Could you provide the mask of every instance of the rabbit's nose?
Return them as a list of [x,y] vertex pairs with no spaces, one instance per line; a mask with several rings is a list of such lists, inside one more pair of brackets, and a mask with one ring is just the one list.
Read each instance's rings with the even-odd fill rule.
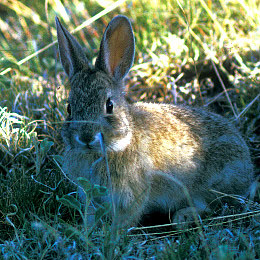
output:
[[97,146],[101,148],[102,151],[104,148],[104,138],[102,133],[100,132],[98,132],[95,136],[94,140],[89,144],[92,146]]
[[89,135],[77,135],[76,134],[75,139],[78,143],[79,144],[85,146],[89,146],[89,144],[93,139],[93,137]]

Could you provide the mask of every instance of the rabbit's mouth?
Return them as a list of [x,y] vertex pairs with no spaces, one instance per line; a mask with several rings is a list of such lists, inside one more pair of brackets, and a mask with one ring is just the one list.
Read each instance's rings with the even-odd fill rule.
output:
[[92,141],[88,139],[89,140],[85,140],[85,139],[80,137],[78,134],[74,135],[75,140],[78,148],[80,148],[84,150],[91,150],[92,152],[103,153],[105,149],[105,147],[103,135],[101,132],[98,132],[92,140]]

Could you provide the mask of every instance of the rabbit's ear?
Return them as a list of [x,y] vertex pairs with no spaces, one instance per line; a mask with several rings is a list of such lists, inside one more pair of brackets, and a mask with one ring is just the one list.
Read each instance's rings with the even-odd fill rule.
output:
[[64,69],[66,73],[69,77],[70,78],[78,71],[82,70],[84,68],[89,67],[89,64],[83,49],[73,36],[63,27],[59,20],[57,16],[55,18],[56,23],[57,33],[59,52],[61,62]]
[[134,37],[132,29],[131,24],[127,17],[120,15],[112,19],[105,31],[101,42],[100,51],[96,63],[96,67],[106,72],[113,78],[117,81],[121,81],[126,75],[129,71],[133,63],[135,51],[135,44]]

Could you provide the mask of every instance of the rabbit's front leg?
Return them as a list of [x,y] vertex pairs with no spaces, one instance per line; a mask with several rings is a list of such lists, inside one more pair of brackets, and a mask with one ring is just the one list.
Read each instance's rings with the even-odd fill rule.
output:
[[[133,226],[137,225],[139,221],[144,213],[147,203],[149,199],[150,190],[149,188],[141,190],[143,191],[137,193],[137,192],[129,187],[128,188],[120,191],[121,192],[115,193],[113,195],[113,202],[111,203],[114,203],[115,212],[112,213],[113,217],[112,218],[115,224],[116,223],[121,227],[126,227],[130,225]],[[137,184],[136,187],[138,186]]]

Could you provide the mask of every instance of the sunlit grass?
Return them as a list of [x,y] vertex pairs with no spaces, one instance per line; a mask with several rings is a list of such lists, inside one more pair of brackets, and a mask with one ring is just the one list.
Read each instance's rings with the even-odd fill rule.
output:
[[[0,251],[4,259],[60,259],[115,258],[121,259],[129,257],[140,259],[155,257],[162,259],[186,258],[211,259],[228,259],[232,258],[251,259],[260,257],[259,236],[259,204],[248,205],[246,212],[238,212],[224,205],[219,217],[213,216],[185,229],[155,230],[151,228],[111,232],[111,225],[105,222],[90,229],[85,221],[86,210],[76,195],[76,186],[65,177],[60,167],[61,156],[63,148],[59,132],[60,127],[66,116],[67,79],[58,60],[54,18],[57,14],[70,32],[76,28],[75,36],[85,48],[86,54],[91,61],[96,58],[101,37],[107,23],[118,13],[126,15],[132,20],[136,41],[136,54],[135,63],[127,80],[127,97],[129,101],[144,101],[165,102],[177,104],[203,105],[235,120],[250,147],[257,171],[259,166],[260,144],[259,134],[260,38],[260,2],[256,0],[246,1],[230,0],[208,1],[164,0],[122,1],[116,10],[100,13],[106,8],[110,8],[116,1],[96,1],[64,0],[37,1],[2,0],[0,6],[0,201]],[[96,213],[97,219],[110,210],[104,205]],[[254,200],[259,201],[260,196],[258,188]],[[89,198],[94,194],[88,189]]]

